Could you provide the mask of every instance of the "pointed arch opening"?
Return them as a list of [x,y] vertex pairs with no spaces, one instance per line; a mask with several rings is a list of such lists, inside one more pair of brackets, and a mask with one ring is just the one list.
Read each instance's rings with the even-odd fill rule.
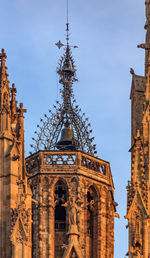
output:
[[54,192],[55,210],[55,250],[55,257],[62,257],[64,251],[62,247],[64,243],[65,245],[67,240],[66,227],[66,207],[63,206],[63,204],[67,202],[68,198],[68,189],[67,185],[64,181],[64,180],[59,179],[55,185]]
[[93,258],[91,257],[97,257],[97,246],[98,226],[98,209],[97,200],[98,198],[96,190],[93,185],[88,189],[87,194],[87,242],[87,257]]

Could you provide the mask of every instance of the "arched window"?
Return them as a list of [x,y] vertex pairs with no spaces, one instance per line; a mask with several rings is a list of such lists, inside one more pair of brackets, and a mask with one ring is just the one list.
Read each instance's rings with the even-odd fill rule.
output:
[[93,186],[89,188],[87,194],[87,256],[92,258],[93,257],[97,257],[97,228],[98,224],[97,203],[97,194],[95,189]]
[[62,257],[63,255],[64,249],[63,251],[62,245],[66,243],[67,237],[66,230],[66,207],[63,206],[63,204],[67,202],[68,198],[68,191],[67,186],[64,182],[63,180],[60,180],[56,183],[54,191],[55,211],[55,257]]

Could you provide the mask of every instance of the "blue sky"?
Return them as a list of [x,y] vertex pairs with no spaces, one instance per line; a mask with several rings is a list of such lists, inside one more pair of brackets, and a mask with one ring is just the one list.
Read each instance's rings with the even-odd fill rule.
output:
[[[79,82],[74,85],[74,90],[76,97],[78,103],[89,118],[91,122],[99,157],[110,162],[115,186],[115,200],[119,203],[118,212],[121,218],[115,220],[115,258],[123,258],[128,250],[127,237],[127,231],[124,226],[128,223],[123,219],[126,212],[126,190],[127,180],[130,179],[130,155],[128,151],[130,147],[130,102],[129,98],[131,82],[130,67],[134,68],[136,74],[144,75],[144,51],[136,48],[136,45],[144,42],[145,38],[144,24],[145,22],[145,9],[144,1],[138,0],[75,0],[77,1],[69,0],[69,15],[71,34],[70,39],[71,43],[79,46],[78,49],[73,50],[73,55],[78,68],[77,74]],[[23,102],[28,111],[25,115],[25,126],[26,156],[30,149],[29,145],[32,137],[40,118],[55,104],[56,99],[60,98],[59,91],[60,88],[56,74],[56,68],[59,57],[63,52],[56,48],[55,44],[59,39],[65,43],[66,0],[4,0],[0,0],[1,12],[1,21],[0,48],[5,48],[8,58],[7,63],[10,83],[15,83],[18,91],[17,98],[19,102]]]

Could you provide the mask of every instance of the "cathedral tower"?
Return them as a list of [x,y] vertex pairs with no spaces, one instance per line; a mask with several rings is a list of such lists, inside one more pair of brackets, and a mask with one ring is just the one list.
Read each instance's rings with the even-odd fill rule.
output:
[[24,114],[25,110],[21,102],[18,108],[16,97],[16,89],[14,83],[10,88],[8,78],[6,63],[6,55],[3,49],[0,55],[0,172],[0,257],[3,258],[63,258],[99,258],[114,258],[114,217],[117,216],[116,211],[116,204],[114,200],[114,186],[109,162],[96,157],[96,146],[93,142],[92,132],[90,124],[84,114],[76,103],[73,92],[73,86],[76,81],[77,83],[76,68],[71,52],[71,48],[77,48],[77,46],[70,46],[69,39],[69,24],[67,20],[66,29],[66,45],[62,44],[59,40],[56,44],[58,48],[64,47],[64,53],[59,62],[59,66],[57,70],[61,86],[61,102],[56,101],[54,106],[55,112],[49,111],[49,115],[44,114],[44,119],[41,119],[34,137],[32,146],[34,150],[25,161],[24,140]]
[[114,200],[114,187],[109,163],[96,157],[96,147],[93,143],[94,137],[91,136],[92,131],[87,118],[84,118],[84,114],[76,103],[73,93],[73,84],[77,82],[75,66],[71,51],[71,47],[69,43],[69,24],[67,21],[67,28],[66,45],[62,44],[59,40],[57,44],[58,48],[64,47],[64,54],[60,59],[59,66],[57,70],[59,77],[59,81],[62,86],[61,91],[62,102],[57,102],[54,106],[55,112],[49,111],[49,115],[45,114],[35,133],[32,146],[35,152],[26,159],[26,165],[32,190],[34,202],[32,207],[33,233],[32,244],[33,242],[32,257],[68,258],[75,257],[81,258],[114,257],[114,217],[116,214],[116,204]]
[[9,257],[20,258],[31,258],[31,249],[32,245],[31,240],[31,192],[29,185],[27,183],[27,178],[25,166],[24,145],[24,119],[23,114],[25,111],[21,102],[19,107],[17,107],[16,94],[16,89],[14,83],[10,89],[8,79],[7,68],[5,64],[6,60],[6,55],[3,48],[0,57],[1,64],[0,65],[0,257],[3,258]]
[[127,191],[127,214],[129,233],[129,248],[128,255],[130,258],[137,257],[150,258],[150,205],[149,207],[150,199],[150,1],[146,0],[145,4],[146,8],[146,22],[145,26],[146,34],[146,40],[145,44],[142,44],[137,47],[145,49],[145,76],[140,76],[135,74],[133,69],[131,69],[132,78],[131,95],[130,93],[131,105],[131,172],[131,181],[128,182]]

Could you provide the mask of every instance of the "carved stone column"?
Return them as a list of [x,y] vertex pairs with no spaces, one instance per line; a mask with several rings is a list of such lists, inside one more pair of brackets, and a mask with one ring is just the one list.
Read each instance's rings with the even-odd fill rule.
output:
[[98,257],[101,257],[101,186],[99,189],[99,194],[97,204],[98,211],[97,212],[97,222],[98,220],[97,229],[97,235],[98,233],[97,240],[97,253]]
[[[54,250],[55,246],[55,210],[54,212],[55,208],[54,197],[53,182],[50,183],[49,192],[49,203],[48,207],[49,211],[49,219],[48,217],[49,225],[49,258],[53,258],[55,254],[55,248]],[[49,180],[51,180],[50,178]]]
[[106,211],[107,213],[106,208],[106,189],[107,188],[103,187],[101,189],[101,198],[100,196],[101,200],[101,257],[106,257],[107,254],[106,249],[106,232],[107,234],[106,229],[107,231],[106,224]]
[[114,209],[112,201],[111,203],[111,198],[109,190],[107,193],[107,219],[106,217],[107,225],[107,237],[106,241],[107,249],[106,247],[107,253],[107,257],[112,258],[114,257]]

